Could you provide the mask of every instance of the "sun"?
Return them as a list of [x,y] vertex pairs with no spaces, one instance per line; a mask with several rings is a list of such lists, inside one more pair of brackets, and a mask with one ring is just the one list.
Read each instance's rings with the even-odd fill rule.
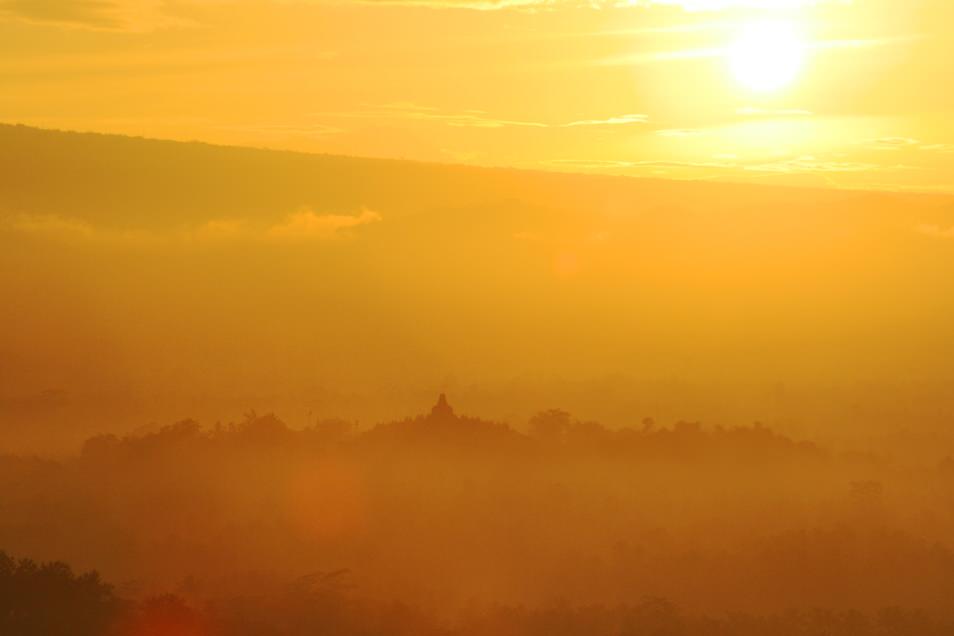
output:
[[739,30],[736,38],[727,49],[727,59],[732,74],[740,84],[751,91],[763,93],[777,91],[791,84],[797,77],[804,63],[805,45],[797,27],[793,22],[782,20],[763,20],[746,23]]

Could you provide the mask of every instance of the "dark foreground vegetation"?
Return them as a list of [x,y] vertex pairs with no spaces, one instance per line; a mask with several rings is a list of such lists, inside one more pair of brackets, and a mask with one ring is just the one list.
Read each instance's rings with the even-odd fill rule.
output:
[[345,572],[315,574],[291,583],[282,593],[266,596],[229,598],[194,608],[174,593],[152,597],[136,602],[122,599],[94,572],[75,575],[67,564],[15,560],[0,551],[0,633],[11,636],[299,636],[319,634],[346,636],[486,636],[766,636],[947,636],[954,632],[954,621],[933,618],[923,612],[890,607],[869,616],[860,612],[819,609],[794,610],[768,615],[735,614],[716,617],[687,614],[665,599],[647,598],[631,604],[573,606],[564,600],[540,608],[494,607],[450,621],[440,621],[402,603],[367,602],[351,597],[344,584]]

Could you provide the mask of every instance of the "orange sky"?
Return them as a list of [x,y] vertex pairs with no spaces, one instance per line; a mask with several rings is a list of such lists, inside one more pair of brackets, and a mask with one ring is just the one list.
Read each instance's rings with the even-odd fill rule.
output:
[[[633,0],[617,3],[522,0],[424,0],[366,2],[299,0],[0,0],[0,120],[12,123],[331,153],[635,175],[925,190],[954,190],[954,91],[949,90],[954,61],[954,4],[946,0]],[[789,82],[777,52],[739,43],[768,22],[794,33],[798,65]],[[756,91],[732,61],[741,45],[743,67],[751,60],[780,85]]]

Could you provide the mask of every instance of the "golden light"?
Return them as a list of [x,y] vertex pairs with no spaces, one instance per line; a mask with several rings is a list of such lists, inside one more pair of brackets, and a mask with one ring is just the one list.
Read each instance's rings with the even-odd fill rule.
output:
[[798,29],[793,22],[781,20],[750,21],[741,28],[735,40],[727,49],[727,59],[732,73],[738,82],[748,89],[757,92],[769,92],[778,90],[791,84],[798,75],[804,62],[805,46]]

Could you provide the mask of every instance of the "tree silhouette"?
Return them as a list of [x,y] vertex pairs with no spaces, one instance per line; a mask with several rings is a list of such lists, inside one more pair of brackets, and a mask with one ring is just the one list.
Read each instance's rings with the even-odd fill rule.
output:
[[0,634],[15,636],[103,636],[118,619],[124,604],[114,595],[112,587],[102,582],[95,571],[75,576],[68,565],[58,562],[38,564],[31,560],[16,560],[0,551]]

